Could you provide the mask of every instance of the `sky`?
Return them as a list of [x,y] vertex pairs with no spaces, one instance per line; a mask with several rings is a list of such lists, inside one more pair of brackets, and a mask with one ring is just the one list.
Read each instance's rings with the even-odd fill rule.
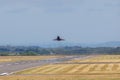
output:
[[50,42],[58,35],[59,35],[64,38],[65,38],[66,42],[85,43],[107,42],[112,41],[120,41],[120,0],[0,0],[0,45],[9,45],[7,44],[14,45],[23,45],[38,44],[43,43]]

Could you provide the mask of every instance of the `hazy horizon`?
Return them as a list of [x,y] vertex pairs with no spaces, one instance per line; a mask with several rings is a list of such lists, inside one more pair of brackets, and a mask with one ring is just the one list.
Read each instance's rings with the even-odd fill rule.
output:
[[52,42],[53,39],[58,35],[59,35],[64,38],[65,38],[65,42],[76,43],[96,43],[105,42],[116,41],[120,41],[120,35],[119,37],[120,31],[120,0],[28,0],[1,0],[0,3],[0,45],[25,45],[40,44]]

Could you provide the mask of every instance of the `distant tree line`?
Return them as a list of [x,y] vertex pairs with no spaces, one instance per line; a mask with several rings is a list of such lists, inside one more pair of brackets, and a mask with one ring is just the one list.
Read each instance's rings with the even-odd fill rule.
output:
[[66,54],[64,55],[68,55],[72,54],[70,55],[77,54],[120,54],[120,47],[95,47],[97,48],[86,47],[82,48],[84,47],[75,46],[71,47],[66,47],[52,48],[42,48],[38,46],[0,46],[0,56],[11,56],[13,55],[18,56],[16,55],[25,56],[31,56],[35,55],[33,56],[40,55],[45,55],[54,54],[58,55],[56,54],[61,55],[62,53],[62,55]]

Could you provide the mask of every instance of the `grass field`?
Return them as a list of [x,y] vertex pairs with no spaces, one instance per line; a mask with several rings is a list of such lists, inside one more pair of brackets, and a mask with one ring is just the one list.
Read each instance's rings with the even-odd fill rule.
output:
[[120,64],[49,64],[51,65],[46,65],[41,67],[30,69],[18,72],[15,74],[50,74],[55,75],[53,74],[57,75],[55,74],[60,75],[58,74],[62,75],[64,74],[67,75],[73,75],[88,74],[120,74]]
[[54,75],[50,76],[52,75],[46,75],[48,76],[44,75],[28,75],[30,76],[26,75],[28,76],[19,75],[15,76],[17,75],[14,75],[10,76],[0,76],[0,80],[120,80],[120,76],[118,75],[113,76],[115,75]]
[[[59,64],[49,64],[38,67],[25,70],[17,72],[12,75],[6,76],[0,76],[0,80],[120,80],[120,63],[111,63],[107,64],[103,63],[99,64],[70,64],[63,63]],[[103,56],[99,56],[88,59],[82,59],[84,60],[78,59],[70,61],[68,61],[73,63],[76,62],[120,62],[119,59],[120,61],[120,55],[101,55]]]
[[12,62],[19,61],[32,60],[40,60],[52,58],[61,57],[63,56],[0,56],[0,63],[5,62]]
[[[102,64],[95,64],[97,63],[93,64],[89,64],[85,63],[87,64],[54,64],[46,65],[36,68],[34,68],[18,72],[15,74],[68,74],[66,75],[73,74],[71,75],[77,74],[75,75],[84,74],[120,74],[120,63],[114,63],[104,64],[106,63]],[[99,56],[92,58],[85,60],[87,59],[79,61],[77,59],[77,63],[78,62],[80,61],[81,62],[119,62],[120,58],[120,55],[101,55],[103,56]],[[69,61],[72,62],[76,62],[76,61],[72,60],[74,61]]]

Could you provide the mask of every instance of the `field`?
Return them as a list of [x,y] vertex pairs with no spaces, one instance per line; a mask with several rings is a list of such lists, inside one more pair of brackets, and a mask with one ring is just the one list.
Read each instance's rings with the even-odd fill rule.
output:
[[[102,55],[100,56],[92,57],[85,59],[78,59],[78,58],[67,62],[51,64],[48,64],[34,68],[32,68],[20,71],[17,72],[12,75],[6,76],[0,76],[0,80],[120,80],[120,55]],[[83,63],[86,62],[88,63]]]
[[51,65],[46,65],[41,67],[30,69],[18,72],[15,74],[48,74],[57,75],[55,74],[60,75],[64,75],[62,74],[67,75],[73,75],[88,74],[120,74],[120,64],[49,64]]
[[24,75],[19,75],[15,76],[17,75],[11,75],[13,76],[9,76],[3,77],[5,76],[0,76],[0,80],[120,80],[120,76],[118,75],[51,75],[53,76],[50,75],[46,75],[48,76],[44,75],[28,75],[30,76],[26,75],[22,76]]
[[0,63],[5,62],[9,62],[22,61],[33,60],[37,60],[50,59],[50,58],[63,57],[61,56],[0,56]]

